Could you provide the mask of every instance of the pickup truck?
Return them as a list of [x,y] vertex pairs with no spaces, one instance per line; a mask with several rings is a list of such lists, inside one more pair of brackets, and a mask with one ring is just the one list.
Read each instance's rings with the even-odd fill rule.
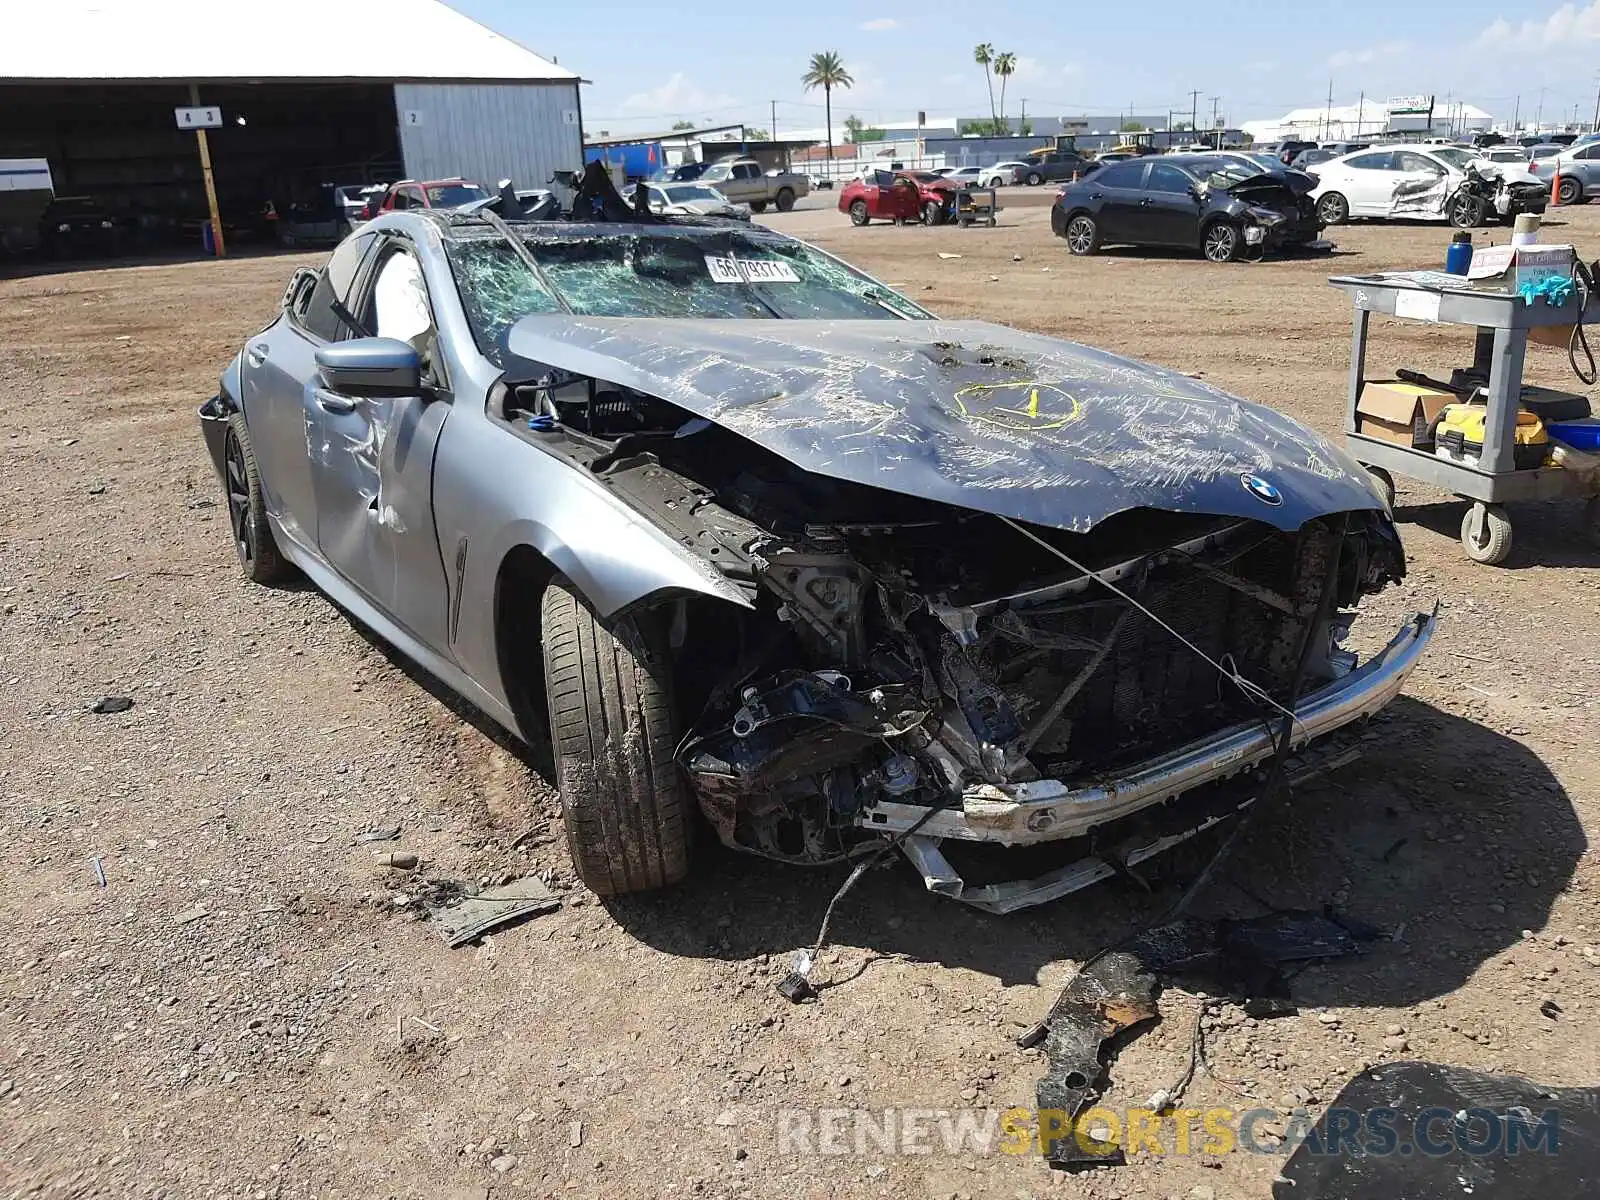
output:
[[1035,187],[1047,182],[1063,182],[1090,174],[1099,164],[1071,150],[1047,150],[1030,153],[1026,159],[1026,165],[1019,173],[1026,186]]
[[796,199],[807,195],[811,186],[806,176],[792,173],[765,174],[760,164],[752,159],[733,159],[716,162],[700,176],[698,182],[714,187],[732,202],[748,204],[754,213],[764,212],[770,202],[780,211],[786,212],[792,209]]

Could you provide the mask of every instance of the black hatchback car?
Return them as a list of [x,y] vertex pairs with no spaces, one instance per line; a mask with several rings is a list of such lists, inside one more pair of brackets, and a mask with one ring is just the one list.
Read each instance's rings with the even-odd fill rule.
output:
[[1282,168],[1273,169],[1244,155],[1193,154],[1160,156],[1109,164],[1093,175],[1061,188],[1051,213],[1052,228],[1073,254],[1088,255],[1108,244],[1198,249],[1213,262],[1227,262],[1275,251],[1307,246],[1317,240],[1323,226],[1308,195],[1317,182],[1305,173]]

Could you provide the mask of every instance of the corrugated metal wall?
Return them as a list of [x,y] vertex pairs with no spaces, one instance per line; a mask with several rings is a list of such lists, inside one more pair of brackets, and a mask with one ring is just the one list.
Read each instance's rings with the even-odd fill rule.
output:
[[435,179],[461,175],[492,189],[499,178],[511,177],[519,188],[546,186],[554,169],[580,169],[583,159],[577,83],[571,82],[492,85],[397,83],[394,88],[406,176],[417,179]]

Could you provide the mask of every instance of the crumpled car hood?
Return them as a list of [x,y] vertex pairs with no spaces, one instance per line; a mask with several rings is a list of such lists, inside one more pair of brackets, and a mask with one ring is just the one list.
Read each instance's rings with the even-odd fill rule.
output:
[[518,358],[653,394],[733,431],[809,472],[1079,533],[1116,513],[1138,507],[1257,519],[1289,531],[1326,513],[1383,508],[1363,469],[1324,437],[1272,409],[1247,402],[1184,375],[1065,341],[977,321],[690,320],[545,314],[525,317],[510,331],[509,348]]

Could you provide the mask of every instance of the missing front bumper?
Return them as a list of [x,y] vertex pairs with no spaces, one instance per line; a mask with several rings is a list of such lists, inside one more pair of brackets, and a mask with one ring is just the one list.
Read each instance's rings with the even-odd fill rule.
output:
[[[884,801],[862,812],[856,824],[882,834],[903,834],[922,824],[903,842],[931,890],[1001,912],[1050,899],[1109,877],[1117,869],[1103,860],[1085,860],[1028,883],[1022,893],[1035,898],[1012,902],[1012,894],[968,889],[938,851],[939,841],[948,838],[1005,845],[1027,845],[1085,836],[1160,804],[1171,804],[1195,789],[1246,774],[1275,753],[1274,731],[1265,724],[1239,724],[1144,763],[1115,778],[1086,785],[1048,779],[1008,785],[978,784],[966,788],[960,805],[928,815],[927,807]],[[1291,749],[1298,755],[1311,743],[1378,711],[1398,693],[1436,630],[1436,613],[1417,613],[1384,649],[1363,666],[1311,693],[1299,704]],[[1201,831],[1216,821],[1205,821],[1180,835],[1169,834],[1124,856],[1120,864],[1127,867]]]

